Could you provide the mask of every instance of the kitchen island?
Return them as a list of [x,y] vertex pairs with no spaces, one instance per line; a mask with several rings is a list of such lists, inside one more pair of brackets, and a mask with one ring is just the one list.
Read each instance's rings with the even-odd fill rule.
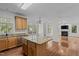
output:
[[24,41],[23,39],[23,54],[29,56],[47,56],[51,54],[51,52],[49,52],[49,48],[51,47],[51,43],[50,45],[49,42],[53,43],[51,41],[53,40],[49,37],[45,37],[41,39],[33,39],[28,37],[30,36],[27,37],[23,37]]

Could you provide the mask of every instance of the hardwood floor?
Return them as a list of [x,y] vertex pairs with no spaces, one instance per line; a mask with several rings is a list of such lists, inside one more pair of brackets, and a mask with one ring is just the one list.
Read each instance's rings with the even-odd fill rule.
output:
[[[49,56],[60,56],[59,51],[59,46],[57,42],[52,42],[50,40],[50,43],[48,45],[49,49],[48,47],[49,52]],[[51,44],[49,48],[49,45],[51,42],[52,45]]]
[[1,56],[23,56],[22,51],[22,47],[19,47],[11,49],[1,52],[0,55]]
[[59,53],[60,55],[69,56],[79,56],[79,37],[69,36],[68,39],[67,44],[68,44],[67,48],[65,45],[65,47],[61,45],[60,46],[60,41],[59,44]]
[[[78,43],[73,44],[72,42],[73,45],[70,44],[68,48],[60,46],[60,44],[56,42],[52,42],[54,41],[50,42],[49,41],[47,48],[49,51],[50,52],[52,53],[49,53],[48,57],[49,56],[79,56],[79,44],[78,46],[79,42],[78,44],[79,41],[76,42]],[[7,50],[8,51],[0,52],[0,56],[23,56],[22,51],[22,47],[23,46],[19,47]],[[72,39],[71,38],[71,40],[72,40]],[[78,39],[77,38],[77,40],[78,40]],[[69,43],[70,43],[70,42],[69,41]],[[44,47],[43,46],[43,48],[44,48]]]
[[[6,51],[1,52],[0,55],[1,56],[23,56],[22,51],[22,47],[18,47],[16,48],[10,49]],[[48,56],[60,56],[59,52],[58,54],[59,46],[58,48],[58,43],[54,42],[52,44],[52,48],[48,50],[50,50],[50,52],[53,52]]]

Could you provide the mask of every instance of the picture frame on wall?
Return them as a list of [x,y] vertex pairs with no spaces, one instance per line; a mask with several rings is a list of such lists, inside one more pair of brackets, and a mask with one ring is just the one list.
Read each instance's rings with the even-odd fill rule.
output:
[[72,33],[77,33],[77,26],[76,25],[72,25]]

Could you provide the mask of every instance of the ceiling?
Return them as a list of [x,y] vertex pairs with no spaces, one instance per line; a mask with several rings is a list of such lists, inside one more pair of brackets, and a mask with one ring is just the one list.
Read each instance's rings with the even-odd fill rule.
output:
[[25,9],[21,9],[21,7],[16,6],[22,3],[0,3],[0,10],[2,10],[12,12],[18,14],[29,16],[47,16],[60,17],[68,17],[75,16],[79,16],[79,4],[77,3],[32,3],[28,8],[24,10]]

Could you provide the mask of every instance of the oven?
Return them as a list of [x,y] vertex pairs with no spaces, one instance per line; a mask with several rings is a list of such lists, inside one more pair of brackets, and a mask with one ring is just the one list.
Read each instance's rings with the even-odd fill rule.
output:
[[68,31],[61,31],[61,36],[68,36]]

